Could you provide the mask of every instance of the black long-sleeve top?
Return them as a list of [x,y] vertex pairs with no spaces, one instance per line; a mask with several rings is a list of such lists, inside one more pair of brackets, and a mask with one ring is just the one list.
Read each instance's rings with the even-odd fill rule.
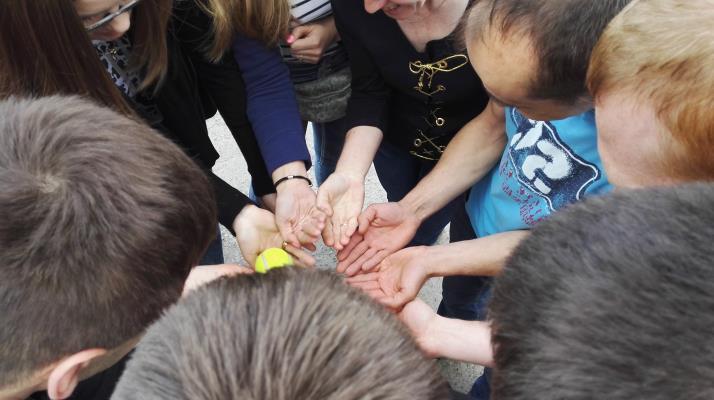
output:
[[352,72],[352,96],[349,102],[345,129],[363,125],[382,129],[386,140],[422,159],[437,160],[452,137],[468,122],[482,112],[488,102],[488,97],[480,80],[470,65],[466,52],[457,45],[461,41],[455,36],[459,29],[445,38],[429,42],[424,52],[417,51],[402,32],[397,22],[380,11],[370,15],[364,10],[362,2],[355,1],[333,0],[332,4],[336,25],[349,55]]

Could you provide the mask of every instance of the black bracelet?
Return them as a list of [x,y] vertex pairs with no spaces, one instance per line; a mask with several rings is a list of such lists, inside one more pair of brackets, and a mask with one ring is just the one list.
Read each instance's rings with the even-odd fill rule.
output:
[[312,187],[312,183],[310,179],[308,177],[300,175],[288,175],[284,177],[279,179],[275,182],[274,186],[277,190],[277,186],[282,183],[288,180],[295,179],[299,179],[307,181],[309,186]]

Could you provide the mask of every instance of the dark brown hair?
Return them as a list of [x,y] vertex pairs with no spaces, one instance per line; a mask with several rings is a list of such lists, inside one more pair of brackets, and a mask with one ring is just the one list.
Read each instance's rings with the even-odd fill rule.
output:
[[354,289],[347,287],[340,276],[326,271],[283,268],[264,275],[240,276],[221,280],[199,290],[180,302],[152,327],[137,348],[112,398],[116,400],[143,398],[181,400],[237,399],[252,400],[308,400],[319,399],[352,400],[362,399],[419,400],[448,399],[448,388],[434,361],[425,358],[397,318]]
[[[89,39],[88,35],[70,0],[1,0],[0,5],[0,99],[11,95],[42,96],[57,94],[77,94],[90,97],[101,104],[115,109],[127,115],[133,115],[133,111],[109,77]],[[166,73],[168,58],[166,39],[167,26],[171,13],[172,0],[144,0],[132,11],[132,26],[130,33],[132,40],[132,67],[141,70],[144,77],[142,88],[159,83]]]
[[216,211],[208,180],[196,164],[169,140],[142,124],[76,97],[53,96],[37,100],[19,100],[12,98],[0,102],[0,291],[0,387],[10,385],[60,358],[88,348],[114,348],[141,333],[169,305],[178,299],[191,266],[196,264],[215,233]]
[[632,0],[481,0],[470,10],[467,32],[470,41],[483,36],[484,30],[493,29],[500,35],[524,35],[530,38],[538,68],[529,89],[530,96],[540,99],[551,99],[565,103],[573,103],[583,96],[588,96],[585,81],[591,53],[606,25]]

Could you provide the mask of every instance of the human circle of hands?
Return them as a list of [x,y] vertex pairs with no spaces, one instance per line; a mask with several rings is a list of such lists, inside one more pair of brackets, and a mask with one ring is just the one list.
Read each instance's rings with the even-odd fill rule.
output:
[[[334,172],[321,186],[316,194],[306,183],[296,182],[282,188],[275,200],[275,214],[268,210],[253,206],[246,206],[237,217],[234,226],[240,249],[246,261],[252,266],[262,250],[273,247],[281,247],[290,253],[299,267],[311,267],[315,266],[315,258],[309,253],[315,251],[317,242],[321,237],[325,244],[337,250],[337,272],[344,274],[346,283],[360,290],[398,315],[411,331],[418,343],[427,339],[429,322],[437,316],[429,306],[417,299],[418,292],[429,277],[426,266],[424,254],[426,246],[404,248],[414,236],[419,225],[417,217],[400,203],[373,204],[362,211],[364,199],[364,180]],[[425,352],[429,348],[420,344]]]

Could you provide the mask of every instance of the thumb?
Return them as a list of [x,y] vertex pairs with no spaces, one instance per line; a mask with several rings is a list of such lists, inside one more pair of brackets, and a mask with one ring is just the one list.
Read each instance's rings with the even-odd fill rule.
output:
[[375,206],[370,205],[366,210],[359,215],[358,220],[358,225],[359,227],[358,232],[363,235],[365,234],[372,222],[377,216],[377,210]]

